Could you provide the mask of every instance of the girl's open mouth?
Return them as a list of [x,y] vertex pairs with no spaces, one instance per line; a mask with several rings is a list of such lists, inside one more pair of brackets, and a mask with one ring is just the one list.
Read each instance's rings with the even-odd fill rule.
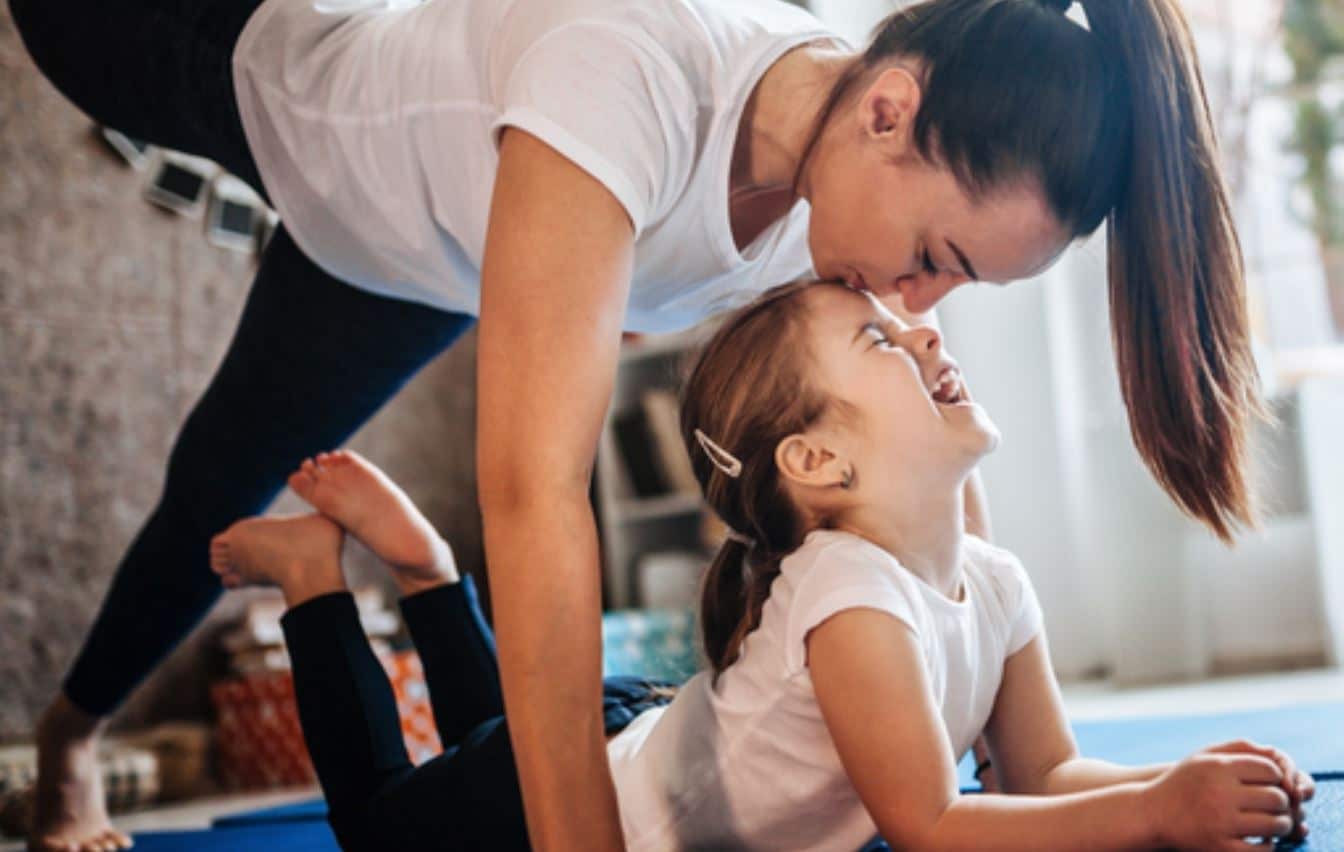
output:
[[929,387],[928,391],[932,399],[937,403],[947,405],[955,405],[967,401],[966,396],[959,369],[954,366],[948,366],[941,371],[933,384]]

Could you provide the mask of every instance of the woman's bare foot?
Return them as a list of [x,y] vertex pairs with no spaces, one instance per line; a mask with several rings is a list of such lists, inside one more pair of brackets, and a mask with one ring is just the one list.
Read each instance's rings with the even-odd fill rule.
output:
[[457,582],[459,577],[451,549],[410,499],[385,473],[356,453],[345,449],[308,458],[289,479],[290,488],[321,513],[335,521],[389,565],[403,595],[410,595],[440,585]]
[[35,791],[33,818],[27,847],[38,852],[102,852],[132,847],[132,842],[128,836],[113,828],[107,814],[101,775],[97,763],[97,749],[104,721],[85,713],[62,694],[49,707],[37,726],[38,778]]
[[210,550],[211,568],[219,575],[226,589],[249,585],[278,585],[284,593],[287,605],[292,608],[316,596],[346,589],[340,562],[340,556],[344,533],[340,526],[319,514],[281,517],[255,517],[239,521],[211,539]]

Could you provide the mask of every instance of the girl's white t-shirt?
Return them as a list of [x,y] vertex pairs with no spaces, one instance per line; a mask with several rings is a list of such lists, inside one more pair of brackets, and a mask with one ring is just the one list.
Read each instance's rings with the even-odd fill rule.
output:
[[265,0],[247,22],[233,53],[233,71],[243,127],[267,191],[295,242],[322,268],[346,282],[373,292],[474,315],[479,313],[479,273],[498,158],[498,131],[510,125],[535,135],[599,180],[621,202],[635,228],[634,271],[626,319],[628,330],[664,331],[687,327],[713,313],[739,306],[763,290],[810,272],[807,202],[802,201],[740,253],[731,236],[727,199],[730,161],[745,101],[764,72],[789,49],[809,41],[838,39],[803,9],[773,0]]
[[840,531],[813,531],[798,550],[786,557],[771,587],[759,627],[746,638],[739,658],[713,683],[707,671],[688,680],[669,705],[644,712],[607,745],[628,849],[633,850],[712,849],[787,850],[854,850],[876,837],[877,829],[848,778],[821,715],[808,670],[805,639],[811,629],[841,611],[862,607],[887,612],[912,629],[922,649],[927,673],[956,760],[972,745],[989,718],[1007,658],[1024,647],[1041,629],[1041,612],[1028,576],[1014,555],[969,536],[965,546],[964,595],[954,602],[901,566],[894,556],[859,536]]

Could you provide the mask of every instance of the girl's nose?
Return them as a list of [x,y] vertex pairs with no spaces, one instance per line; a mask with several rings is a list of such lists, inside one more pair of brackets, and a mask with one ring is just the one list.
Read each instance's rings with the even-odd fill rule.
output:
[[911,352],[920,356],[935,355],[940,351],[941,338],[939,332],[932,327],[927,325],[913,326],[905,332],[906,338],[906,345]]

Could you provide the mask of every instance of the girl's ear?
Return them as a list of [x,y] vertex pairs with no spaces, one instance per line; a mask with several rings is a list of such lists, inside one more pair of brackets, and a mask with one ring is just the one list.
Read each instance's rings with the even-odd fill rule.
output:
[[875,78],[859,100],[857,112],[864,137],[881,144],[885,153],[893,158],[900,158],[910,153],[913,147],[913,129],[922,99],[921,85],[911,72],[901,67],[893,67],[884,71]]
[[830,488],[845,481],[850,465],[847,459],[834,449],[826,445],[818,434],[810,432],[792,434],[781,440],[775,450],[775,462],[783,480],[796,486],[819,488]]

